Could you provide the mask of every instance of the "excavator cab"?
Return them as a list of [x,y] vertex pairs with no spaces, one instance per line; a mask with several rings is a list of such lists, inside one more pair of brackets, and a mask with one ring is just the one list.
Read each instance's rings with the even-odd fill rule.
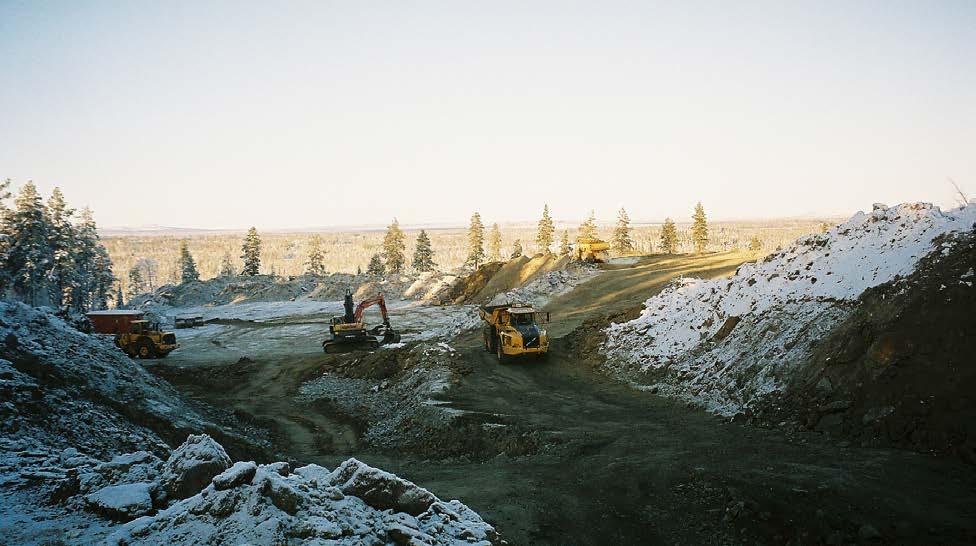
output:
[[[334,353],[375,349],[382,344],[397,343],[401,338],[400,334],[391,326],[384,298],[382,294],[361,301],[358,306],[355,305],[351,291],[347,290],[344,299],[344,315],[333,317],[329,327],[330,338],[322,342],[323,350],[327,353]],[[363,320],[363,313],[369,306],[379,305],[383,323],[368,329]]]

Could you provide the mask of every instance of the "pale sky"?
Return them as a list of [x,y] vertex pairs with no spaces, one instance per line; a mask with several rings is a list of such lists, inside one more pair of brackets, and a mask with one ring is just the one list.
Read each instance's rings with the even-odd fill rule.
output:
[[947,206],[953,197],[948,175],[976,195],[976,1],[665,2],[209,2],[191,1],[53,2],[0,0],[0,177],[34,181],[44,193],[59,185],[73,205],[91,205],[101,226],[159,225],[208,228],[274,228],[359,224],[463,222],[477,209],[487,221],[534,220],[548,202],[556,219],[580,219],[592,208],[607,222],[623,204],[634,220],[686,219],[699,199],[713,219],[851,213],[877,202],[930,201]]

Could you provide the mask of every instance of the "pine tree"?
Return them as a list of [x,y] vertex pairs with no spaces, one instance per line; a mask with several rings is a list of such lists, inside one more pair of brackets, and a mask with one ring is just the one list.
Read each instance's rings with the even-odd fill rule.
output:
[[306,273],[314,275],[324,275],[326,271],[324,263],[324,253],[322,249],[322,238],[318,235],[313,235],[309,240]]
[[78,281],[78,291],[77,296],[73,298],[72,304],[77,310],[82,311],[93,309],[103,309],[107,307],[108,299],[115,281],[112,271],[112,263],[104,246],[100,244],[97,228],[92,211],[87,207],[82,210],[80,223],[77,227],[76,238],[76,250],[74,256]]
[[580,225],[578,237],[581,238],[597,238],[597,228],[596,224],[595,211],[591,210],[590,215],[587,220]]
[[571,254],[571,249],[568,230],[564,230],[561,237],[559,252],[560,256],[567,256]]
[[129,270],[128,275],[128,296],[130,300],[139,295],[147,292],[147,288],[146,281],[143,276],[142,270],[139,266],[137,261],[137,265],[132,266]]
[[618,213],[618,217],[617,224],[614,230],[611,245],[614,251],[618,254],[624,254],[632,252],[634,249],[630,234],[630,219],[625,209],[622,206]]
[[9,230],[8,216],[11,212],[7,205],[6,201],[11,197],[10,187],[12,183],[11,179],[7,178],[0,182],[0,297],[5,296],[6,289],[10,286],[10,278],[8,270],[6,269],[8,253],[10,249],[11,239]]
[[251,227],[248,231],[243,242],[241,259],[243,260],[243,268],[241,274],[245,276],[255,276],[260,274],[261,256],[261,240],[255,227]]
[[416,240],[415,249],[412,265],[415,270],[422,272],[434,271],[436,265],[433,259],[433,252],[431,242],[425,230],[421,230]]
[[473,266],[476,270],[485,260],[486,256],[484,248],[484,227],[479,213],[477,211],[472,215],[469,229],[468,242],[469,251],[466,264]]
[[219,276],[224,278],[236,276],[237,273],[230,254],[229,252],[224,252],[220,265]]
[[199,281],[199,276],[194,259],[188,249],[186,241],[185,240],[180,242],[180,255],[179,260],[180,282],[183,284]]
[[707,222],[704,209],[700,202],[697,202],[693,216],[692,237],[696,253],[703,253],[708,243],[708,231]]
[[385,267],[383,262],[379,254],[373,254],[369,262],[366,273],[369,275],[376,275],[381,276],[385,274]]
[[383,243],[383,256],[385,263],[385,270],[392,274],[398,274],[402,272],[406,263],[405,252],[406,248],[405,241],[405,235],[399,226],[398,220],[394,218],[392,223],[387,227],[387,231]]
[[497,223],[493,223],[490,229],[488,239],[488,261],[495,262],[501,261],[501,235],[499,227]]
[[538,224],[538,229],[536,241],[539,247],[540,252],[544,254],[550,253],[550,246],[552,245],[554,237],[554,223],[550,216],[548,205],[546,204],[543,211],[542,216]]
[[115,297],[115,308],[123,308],[125,305],[125,301],[124,299],[122,283],[120,281],[117,285],[117,289]]
[[14,203],[14,209],[5,214],[4,224],[0,230],[8,239],[5,260],[3,268],[11,282],[14,294],[37,306],[40,289],[44,287],[45,279],[52,266],[53,257],[49,242],[49,226],[45,218],[45,209],[41,198],[32,182],[27,182],[20,189]]
[[672,254],[676,253],[678,242],[678,236],[675,224],[671,218],[666,218],[662,228],[660,244],[663,252],[668,254]]
[[51,303],[55,306],[60,308],[64,305],[70,305],[73,295],[77,289],[77,267],[74,260],[75,234],[75,228],[71,221],[74,211],[68,207],[59,188],[54,188],[48,202],[46,212],[49,226],[48,237],[48,245],[52,252],[52,266],[49,274]]
[[138,291],[133,294],[140,294],[154,291],[158,285],[159,278],[158,269],[158,265],[156,261],[150,258],[139,258],[133,268],[139,271],[142,282],[137,285]]
[[763,245],[762,240],[757,236],[759,235],[754,235],[751,240],[749,246],[749,250],[753,252],[758,252],[762,250]]
[[515,259],[521,257],[523,254],[523,249],[520,240],[516,239],[513,244],[513,250],[511,255],[511,259]]

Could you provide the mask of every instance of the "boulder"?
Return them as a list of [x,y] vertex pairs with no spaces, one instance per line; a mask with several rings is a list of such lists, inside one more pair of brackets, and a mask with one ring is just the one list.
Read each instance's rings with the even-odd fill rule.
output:
[[353,458],[346,461],[332,472],[331,482],[345,494],[359,497],[368,505],[379,510],[391,509],[396,512],[403,512],[415,516],[419,515],[428,509],[437,499],[431,492],[397,476],[369,466]]
[[256,463],[239,461],[230,468],[213,478],[213,484],[216,490],[224,490],[233,488],[250,482],[254,476],[257,468]]
[[125,522],[144,515],[150,514],[153,510],[153,490],[158,484],[147,482],[137,482],[139,483],[125,484],[105,487],[95,492],[85,496],[85,500],[90,509],[113,520]]
[[184,499],[195,494],[208,485],[215,477],[231,467],[232,461],[220,444],[207,435],[190,435],[184,443],[172,453],[163,466],[162,482],[168,495],[172,498],[179,499]]

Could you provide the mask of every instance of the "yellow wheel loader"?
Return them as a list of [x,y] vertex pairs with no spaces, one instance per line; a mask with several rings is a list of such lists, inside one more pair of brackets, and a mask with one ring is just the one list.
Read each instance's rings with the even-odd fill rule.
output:
[[483,330],[485,352],[494,352],[501,363],[511,357],[526,355],[534,355],[539,358],[544,358],[548,355],[549,340],[547,331],[540,326],[540,322],[549,322],[549,313],[538,312],[530,306],[518,304],[505,304],[501,305],[484,306],[479,309],[479,314],[486,323]]
[[163,358],[178,347],[175,334],[161,331],[158,324],[143,320],[129,321],[129,330],[115,335],[115,344],[131,357],[137,357],[145,359],[152,358]]

